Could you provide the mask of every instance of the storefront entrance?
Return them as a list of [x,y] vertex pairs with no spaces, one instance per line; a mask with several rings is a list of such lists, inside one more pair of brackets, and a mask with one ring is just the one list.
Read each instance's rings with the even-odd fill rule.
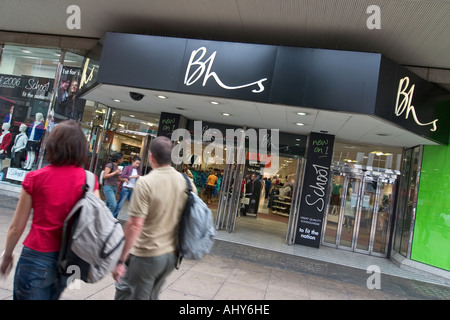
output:
[[[215,218],[216,229],[230,232],[237,232],[236,225],[248,226],[260,224],[272,223],[273,228],[266,232],[276,233],[280,240],[285,240],[289,244],[294,243],[295,225],[298,218],[300,201],[301,186],[303,179],[305,159],[300,155],[304,154],[304,146],[300,147],[300,142],[307,137],[296,135],[296,136],[280,133],[280,139],[279,152],[270,164],[259,161],[253,164],[249,164],[249,149],[236,149],[236,163],[226,164],[224,168],[222,181]],[[285,145],[284,141],[294,142],[293,147]]]
[[390,226],[392,221],[393,203],[395,195],[396,183],[399,172],[387,169],[372,170],[368,167],[354,165],[333,166],[328,209],[324,221],[322,243],[324,245],[367,254],[386,257],[388,250]]

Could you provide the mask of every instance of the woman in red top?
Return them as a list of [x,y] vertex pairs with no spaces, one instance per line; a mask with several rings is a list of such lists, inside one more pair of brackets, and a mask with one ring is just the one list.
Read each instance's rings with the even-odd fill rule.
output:
[[[67,278],[60,275],[57,270],[57,263],[64,220],[76,202],[81,198],[82,188],[85,183],[85,173],[83,168],[88,159],[88,146],[87,141],[79,125],[73,119],[59,124],[53,129],[46,142],[46,159],[50,165],[28,173],[22,184],[22,188],[17,207],[7,234],[6,246],[0,266],[0,274],[8,274],[12,268],[13,260],[13,252],[26,227],[32,208],[33,212],[31,228],[23,244],[23,249],[15,271],[13,299],[32,299],[39,300],[58,299],[65,288],[67,283]],[[99,197],[98,182],[96,182],[95,193]]]

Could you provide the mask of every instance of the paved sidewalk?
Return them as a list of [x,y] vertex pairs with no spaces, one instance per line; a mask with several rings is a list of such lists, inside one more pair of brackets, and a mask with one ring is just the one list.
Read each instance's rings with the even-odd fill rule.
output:
[[[160,300],[239,300],[246,301],[273,300],[366,300],[370,299],[379,300],[450,300],[450,285],[442,284],[422,276],[415,279],[413,273],[406,277],[400,271],[398,277],[393,272],[380,274],[380,289],[369,289],[366,284],[370,276],[365,269],[255,247],[218,239],[211,254],[200,261],[183,261],[180,270],[176,270],[169,276],[160,296]],[[79,288],[66,289],[61,298],[65,300],[112,300],[114,296],[114,280],[109,276],[95,284],[79,283]],[[17,203],[17,199],[5,196],[0,196],[0,248],[4,248],[7,230]],[[0,299],[12,300],[13,278],[14,272],[6,279],[0,280]],[[16,257],[20,256],[21,244],[15,249]]]

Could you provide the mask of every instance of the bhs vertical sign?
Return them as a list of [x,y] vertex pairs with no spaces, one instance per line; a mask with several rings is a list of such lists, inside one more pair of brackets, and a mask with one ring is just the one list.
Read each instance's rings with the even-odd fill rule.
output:
[[295,243],[318,248],[320,244],[322,225],[325,209],[327,204],[326,201],[329,191],[330,167],[332,162],[334,141],[334,136],[325,134],[315,133],[311,133],[308,149],[307,159],[301,199],[300,210],[298,217]]

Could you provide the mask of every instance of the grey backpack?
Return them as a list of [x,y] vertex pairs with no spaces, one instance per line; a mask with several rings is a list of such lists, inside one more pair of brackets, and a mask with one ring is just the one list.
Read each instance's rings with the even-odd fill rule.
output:
[[178,262],[176,267],[178,268],[183,258],[197,260],[201,259],[210,252],[213,246],[215,237],[215,230],[213,222],[212,212],[200,197],[192,191],[190,180],[184,173],[183,175],[187,184],[186,192],[188,193],[188,197],[183,214],[182,215],[179,229]]
[[95,185],[95,177],[93,173],[85,170],[86,174],[86,183],[83,188],[84,193],[82,197],[75,205],[65,220],[63,228],[59,258],[59,272],[67,276],[78,278],[87,283],[94,283],[100,280],[106,275],[111,272],[116,265],[121,255],[124,244],[124,232],[122,226],[117,219],[114,218],[111,212],[104,202],[93,193]]

